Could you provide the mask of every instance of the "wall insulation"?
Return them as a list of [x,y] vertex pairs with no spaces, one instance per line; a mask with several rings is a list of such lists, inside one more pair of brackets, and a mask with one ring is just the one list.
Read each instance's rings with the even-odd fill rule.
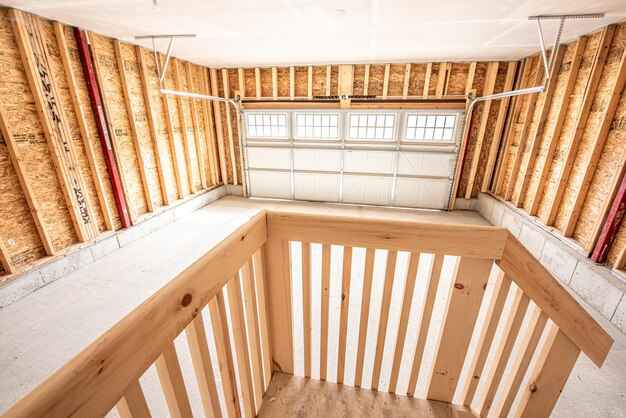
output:
[[[0,282],[41,263],[46,257],[65,254],[75,244],[94,240],[121,227],[120,222],[73,29],[20,11],[0,8],[0,176]],[[158,80],[152,52],[89,32],[90,51],[117,166],[122,177],[123,190],[132,222],[136,224],[181,199],[220,184],[218,161],[212,130],[213,114],[207,102],[188,98],[163,97],[158,90]],[[170,63],[165,87],[206,94],[209,83],[208,69],[174,58]]]

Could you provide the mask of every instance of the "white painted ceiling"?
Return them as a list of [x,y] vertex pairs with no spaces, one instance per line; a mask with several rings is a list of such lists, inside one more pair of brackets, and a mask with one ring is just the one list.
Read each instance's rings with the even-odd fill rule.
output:
[[[159,0],[160,10],[154,11],[151,0],[0,0],[7,5],[112,37],[147,46],[149,41],[134,41],[134,35],[148,35],[193,33],[197,38],[176,40],[173,55],[196,63],[216,67],[393,62],[492,60],[518,59],[539,51],[535,22],[526,20],[529,15],[606,12],[608,17],[601,19],[567,21],[563,36],[565,41],[626,18],[626,0],[305,0]],[[557,21],[548,21],[543,23],[546,42],[551,45],[556,34]],[[161,39],[156,46],[165,51],[167,41]]]

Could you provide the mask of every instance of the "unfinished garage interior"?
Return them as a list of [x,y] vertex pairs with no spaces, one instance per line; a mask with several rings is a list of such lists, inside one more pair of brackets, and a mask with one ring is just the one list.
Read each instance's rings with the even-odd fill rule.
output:
[[626,4],[623,0],[419,1],[401,0],[0,0],[0,416],[5,417],[568,417],[625,417],[626,411]]

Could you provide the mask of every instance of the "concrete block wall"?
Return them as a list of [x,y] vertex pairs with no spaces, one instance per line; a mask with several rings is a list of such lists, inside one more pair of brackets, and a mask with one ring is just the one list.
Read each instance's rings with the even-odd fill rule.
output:
[[580,249],[571,241],[545,228],[528,215],[522,213],[511,205],[484,193],[479,193],[477,208],[478,213],[492,225],[505,227],[526,246],[541,263],[570,290],[626,333],[626,281],[607,267],[603,265],[597,265],[587,258],[587,254]]
[[0,287],[0,308],[4,307],[48,284],[63,277],[76,270],[99,259],[120,248],[130,244],[135,241],[229,194],[232,188],[233,194],[238,194],[236,186],[222,186],[192,197],[183,202],[139,223],[133,226],[99,238],[92,242],[72,247],[70,251],[60,256],[51,257],[48,261],[3,283]]

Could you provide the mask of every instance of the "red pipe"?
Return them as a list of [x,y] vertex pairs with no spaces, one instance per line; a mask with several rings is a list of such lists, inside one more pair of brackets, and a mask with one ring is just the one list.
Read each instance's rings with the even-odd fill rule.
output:
[[78,46],[78,50],[94,116],[98,131],[110,180],[112,185],[113,193],[123,229],[131,226],[131,223],[124,196],[123,189],[114,153],[111,144],[111,140],[109,132],[107,128],[106,119],[103,109],[98,85],[96,81],[92,60],[85,32],[80,29],[75,27],[74,34]]
[[605,261],[610,248],[616,235],[622,220],[626,211],[626,175],[624,175],[619,189],[616,195],[604,226],[600,236],[592,254],[591,259],[596,263],[602,263]]

